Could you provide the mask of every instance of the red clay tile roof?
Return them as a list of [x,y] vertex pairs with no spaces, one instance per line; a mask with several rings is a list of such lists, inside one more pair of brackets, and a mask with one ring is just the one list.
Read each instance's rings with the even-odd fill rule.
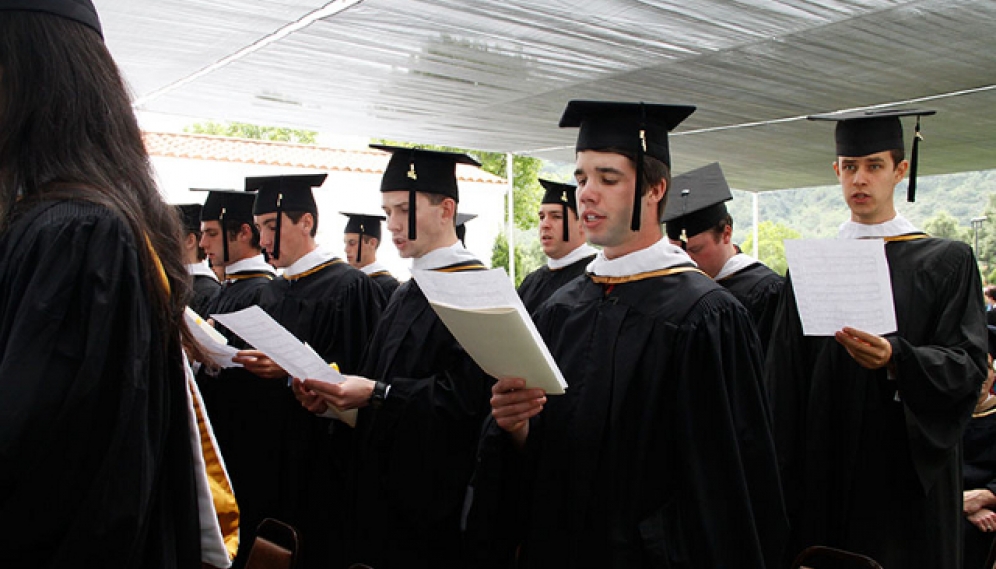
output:
[[[382,174],[390,155],[379,150],[349,150],[318,146],[197,134],[152,132],[144,132],[143,136],[149,156],[280,166],[321,170],[329,172],[354,172]],[[467,165],[457,165],[457,173],[459,181],[498,184],[506,184],[505,180],[478,168]]]

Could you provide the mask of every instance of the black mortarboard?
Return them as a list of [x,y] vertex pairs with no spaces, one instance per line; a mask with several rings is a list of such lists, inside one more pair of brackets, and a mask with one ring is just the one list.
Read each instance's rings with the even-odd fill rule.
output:
[[540,204],[558,204],[562,205],[563,229],[563,241],[569,241],[569,223],[568,208],[572,209],[577,215],[576,192],[577,187],[572,184],[568,184],[542,179],[538,179],[539,182],[545,191]]
[[270,256],[274,259],[279,259],[281,221],[283,212],[306,212],[317,216],[317,206],[312,193],[312,188],[322,186],[328,174],[306,174],[257,177],[247,177],[245,181],[245,191],[256,191],[253,209],[253,215],[262,215],[277,212],[273,251]]
[[192,191],[205,191],[209,192],[200,214],[200,221],[219,221],[222,231],[223,253],[223,259],[225,263],[229,262],[227,223],[234,222],[239,225],[244,224],[254,227],[253,210],[256,193],[232,190],[203,189],[191,188]]
[[471,214],[457,213],[455,221],[456,229],[456,233],[458,238],[464,246],[466,246],[465,242],[466,230],[465,224],[479,216],[476,214]]
[[340,214],[346,216],[348,220],[344,230],[344,234],[349,234],[354,233],[359,235],[359,242],[357,248],[356,263],[361,262],[362,242],[364,236],[368,236],[381,240],[381,221],[386,220],[386,216],[355,213],[340,212]]
[[667,134],[696,110],[694,106],[572,100],[568,104],[559,123],[559,127],[580,127],[575,152],[590,150],[620,149],[634,154],[636,166],[636,183],[631,230],[636,231],[640,228],[642,171],[644,154],[660,160],[670,168],[671,164]]
[[937,114],[935,110],[903,109],[871,110],[808,116],[808,120],[836,121],[835,135],[837,156],[848,157],[860,157],[884,151],[904,148],[904,137],[900,116],[916,116],[915,130],[910,159],[910,167],[907,197],[908,202],[915,202],[915,192],[919,142],[922,138],[920,131],[920,117]]
[[201,204],[178,204],[174,206],[180,215],[186,234],[200,232],[200,217],[202,208]]
[[94,30],[103,38],[101,25],[95,8],[90,0],[0,0],[0,11],[16,10],[29,11],[40,11],[74,20],[87,26]]
[[371,148],[393,153],[382,178],[381,192],[398,191],[409,191],[408,239],[412,240],[416,239],[416,192],[439,194],[459,201],[456,173],[456,167],[458,163],[480,166],[479,162],[465,154],[381,145],[370,145]]
[[674,240],[680,240],[683,230],[687,237],[692,237],[715,226],[729,214],[725,202],[731,200],[733,196],[719,164],[713,163],[674,177],[671,182],[667,204],[660,221],[666,224],[668,237]]

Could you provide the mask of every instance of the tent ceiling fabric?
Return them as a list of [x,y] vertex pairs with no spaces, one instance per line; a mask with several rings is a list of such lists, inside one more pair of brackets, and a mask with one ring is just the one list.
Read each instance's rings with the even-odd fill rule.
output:
[[[832,125],[805,121],[805,115],[906,101],[940,111],[922,122],[921,175],[996,168],[996,3],[991,0],[716,0],[700,1],[652,0],[345,0],[226,0],[95,0],[110,48],[125,73],[142,110],[507,152],[572,162],[575,130],[556,128],[566,101],[575,98],[696,104],[700,109],[678,128],[671,147],[676,173],[719,160],[734,188],[756,191],[833,183]],[[242,55],[233,55],[321,8],[343,9]]]

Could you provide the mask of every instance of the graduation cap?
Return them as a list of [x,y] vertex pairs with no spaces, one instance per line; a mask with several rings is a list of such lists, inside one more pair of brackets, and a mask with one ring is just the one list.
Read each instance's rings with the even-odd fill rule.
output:
[[200,232],[200,217],[202,208],[201,204],[178,204],[174,206],[179,214],[186,234]]
[[380,145],[369,145],[373,148],[393,154],[384,173],[381,184],[381,192],[402,191],[409,191],[408,239],[412,240],[416,239],[416,192],[439,194],[459,202],[456,172],[456,165],[462,163],[480,167],[480,163],[466,154]]
[[681,240],[682,231],[688,237],[692,237],[713,227],[729,215],[725,202],[731,200],[733,196],[719,164],[714,162],[705,166],[674,177],[671,182],[667,204],[660,221],[666,224],[667,234],[670,239]]
[[317,206],[312,193],[312,188],[322,186],[328,174],[306,174],[257,177],[247,177],[245,181],[245,191],[256,191],[253,209],[253,215],[262,215],[277,212],[273,251],[270,256],[274,259],[279,259],[281,220],[283,212],[305,212],[317,215]]
[[342,215],[346,216],[348,220],[344,230],[344,234],[355,233],[359,235],[359,242],[357,248],[356,262],[361,263],[362,241],[364,236],[369,236],[381,240],[381,221],[386,220],[386,216],[355,213],[339,212]]
[[835,138],[837,156],[850,157],[860,157],[884,151],[904,148],[904,137],[900,116],[916,116],[915,131],[911,151],[907,201],[915,202],[915,195],[919,142],[922,138],[920,131],[920,117],[937,114],[935,110],[904,109],[870,110],[808,116],[809,120],[836,122]]
[[568,184],[542,179],[538,179],[539,182],[545,191],[540,204],[558,204],[562,205],[563,227],[563,241],[569,241],[568,207],[577,214],[576,193],[577,187],[572,184]]
[[466,232],[465,222],[466,223],[478,217],[477,214],[471,214],[457,213],[455,221],[457,237],[466,248],[465,240]]
[[641,211],[641,189],[643,174],[643,156],[647,155],[658,159],[670,168],[671,164],[667,134],[696,110],[695,106],[571,100],[568,104],[559,123],[559,127],[580,127],[575,152],[587,150],[621,149],[633,153],[636,159],[636,181],[633,216],[631,226],[632,231],[639,231]]
[[240,225],[244,223],[253,228],[253,209],[256,193],[232,190],[206,189],[191,188],[192,191],[207,191],[208,195],[201,210],[200,221],[220,221],[223,237],[223,262],[229,263],[228,238],[226,228],[226,223],[232,221]]
[[101,25],[95,8],[90,0],[0,0],[0,11],[16,10],[45,12],[73,20],[83,24],[94,30],[103,38]]

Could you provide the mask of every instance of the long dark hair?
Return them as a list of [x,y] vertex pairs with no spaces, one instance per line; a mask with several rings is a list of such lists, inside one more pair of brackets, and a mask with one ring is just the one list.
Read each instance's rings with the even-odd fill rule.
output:
[[[197,349],[183,321],[183,311],[192,289],[182,257],[179,219],[173,208],[165,203],[155,184],[141,134],[123,80],[101,37],[92,29],[69,19],[38,12],[0,11],[0,235],[20,213],[40,201],[74,199],[95,202],[115,212],[129,224],[137,243],[146,287],[167,349],[175,344],[182,333],[185,344]],[[154,255],[158,256],[168,280],[170,292],[166,294]],[[142,246],[147,237],[153,248]]]

